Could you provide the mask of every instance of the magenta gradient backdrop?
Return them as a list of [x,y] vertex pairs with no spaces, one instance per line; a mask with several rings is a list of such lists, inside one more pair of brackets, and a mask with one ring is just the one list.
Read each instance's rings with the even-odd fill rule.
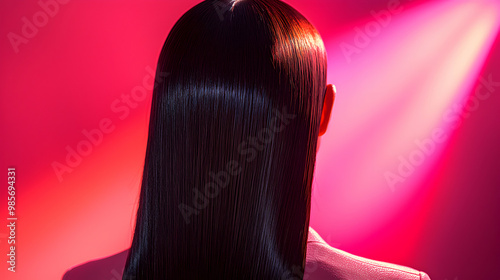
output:
[[[311,225],[333,246],[361,256],[410,266],[428,273],[433,280],[500,279],[500,167],[500,113],[500,41],[498,37],[500,22],[500,2],[492,0],[427,1],[389,0],[286,0],[313,22],[323,37],[329,56],[329,82],[336,84],[338,92],[330,127],[323,139],[318,157],[314,183]],[[0,125],[1,173],[0,205],[3,223],[7,224],[7,167],[16,167],[16,213],[18,218],[16,230],[16,273],[7,272],[8,234],[6,226],[0,226],[0,279],[60,279],[66,269],[86,261],[115,253],[128,247],[131,240],[145,149],[151,93],[151,73],[168,32],[182,14],[200,1],[89,1],[77,0],[5,1],[0,1]],[[104,135],[89,145],[86,134]],[[82,152],[81,159],[67,158],[73,151]],[[58,174],[53,167],[68,166]],[[121,96],[135,96],[128,103]],[[57,3],[44,10],[44,3]],[[111,270],[109,279],[117,279]]]

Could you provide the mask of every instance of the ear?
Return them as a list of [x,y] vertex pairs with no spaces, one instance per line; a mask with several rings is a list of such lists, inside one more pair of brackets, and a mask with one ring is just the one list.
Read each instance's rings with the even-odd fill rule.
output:
[[334,103],[336,91],[336,87],[330,84],[327,87],[324,99],[323,107],[320,126],[319,136],[320,136],[324,135],[328,127],[329,122],[333,105]]

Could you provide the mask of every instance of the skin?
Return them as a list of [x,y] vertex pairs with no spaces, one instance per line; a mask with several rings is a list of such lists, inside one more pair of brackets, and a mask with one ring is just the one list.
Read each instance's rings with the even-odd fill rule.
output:
[[323,108],[322,113],[320,125],[320,130],[318,138],[317,150],[319,151],[322,136],[326,133],[330,119],[331,115],[332,108],[334,103],[336,93],[336,89],[334,85],[330,84],[328,85],[327,85]]

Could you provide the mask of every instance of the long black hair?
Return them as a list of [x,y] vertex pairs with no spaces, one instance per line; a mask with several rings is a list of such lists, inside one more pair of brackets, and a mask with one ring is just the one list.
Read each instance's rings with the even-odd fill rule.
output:
[[298,11],[278,0],[208,0],[200,3],[184,14],[173,27],[160,54],[153,93],[146,154],[134,235],[122,279],[288,279],[303,278],[296,271],[304,271],[310,210],[311,190],[321,115],[326,87],[326,53],[320,36],[316,30]]

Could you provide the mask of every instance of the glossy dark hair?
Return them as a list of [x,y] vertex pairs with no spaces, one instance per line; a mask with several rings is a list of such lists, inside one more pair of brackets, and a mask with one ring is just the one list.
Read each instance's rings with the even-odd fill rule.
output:
[[186,12],[173,27],[160,54],[156,76],[158,86],[154,88],[145,162],[134,236],[122,279],[302,279],[301,274],[293,271],[304,271],[311,199],[311,190],[321,115],[326,87],[326,53],[320,36],[314,27],[292,7],[278,0],[241,0],[237,1],[204,1]]

